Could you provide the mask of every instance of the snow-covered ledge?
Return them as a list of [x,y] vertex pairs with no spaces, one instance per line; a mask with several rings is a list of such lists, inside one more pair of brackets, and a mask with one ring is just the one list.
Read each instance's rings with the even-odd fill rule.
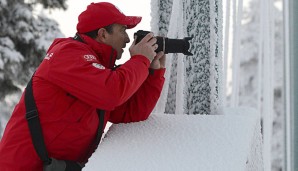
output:
[[235,108],[231,109],[225,109],[224,115],[177,115],[155,114],[151,115],[148,120],[136,123],[112,125],[96,152],[92,156],[83,171],[168,171],[192,171],[196,170],[203,171],[259,171],[263,170],[263,164],[261,148],[262,141],[261,136],[260,119],[254,110],[247,108]]

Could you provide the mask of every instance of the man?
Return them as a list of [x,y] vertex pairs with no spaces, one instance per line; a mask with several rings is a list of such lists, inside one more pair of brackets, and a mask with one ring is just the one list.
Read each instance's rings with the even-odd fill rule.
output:
[[[164,81],[165,63],[165,55],[161,52],[156,54],[157,45],[152,33],[148,34],[138,43],[133,42],[129,50],[132,58],[119,67],[114,68],[115,60],[120,59],[126,43],[131,42],[125,30],[135,27],[141,21],[141,17],[126,16],[111,3],[92,3],[78,16],[77,33],[74,38],[57,38],[49,48],[45,57],[32,78],[32,91],[39,117],[44,141],[49,157],[59,160],[66,160],[83,163],[87,161],[91,149],[96,138],[100,120],[98,116],[98,109],[105,111],[103,122],[105,126],[108,121],[115,123],[125,123],[146,120],[154,107],[160,95]],[[33,145],[31,136],[25,116],[26,111],[24,93],[16,106],[8,123],[0,144],[0,165],[1,171],[35,171],[42,170],[43,164]]]

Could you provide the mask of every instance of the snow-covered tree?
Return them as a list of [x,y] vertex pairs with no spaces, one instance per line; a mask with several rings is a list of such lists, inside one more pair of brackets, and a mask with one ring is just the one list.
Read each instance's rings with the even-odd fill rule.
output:
[[[22,0],[0,0],[0,75],[0,106],[7,107],[5,99],[9,94],[20,92],[21,88],[25,85],[30,77],[45,55],[47,49],[53,40],[55,38],[63,36],[58,27],[58,23],[42,13],[36,14],[34,12],[34,7],[37,5],[41,5],[45,8],[52,9],[57,8],[66,9],[65,0],[56,0],[52,1],[46,0],[30,0],[26,1]],[[1,108],[3,113],[1,113],[2,116],[6,115],[10,115],[11,111]],[[0,119],[0,133],[2,132],[1,121]]]
[[53,39],[61,35],[57,22],[48,18],[44,15],[40,14],[36,15],[33,12],[33,8],[37,3],[41,3],[47,8],[66,8],[64,2],[65,1],[36,1],[24,2],[24,0],[1,0],[0,11],[0,25],[1,23],[0,32],[0,83],[1,89],[0,96],[0,100],[4,98],[8,94],[18,90],[20,85],[24,85],[32,73],[43,58],[46,50]]

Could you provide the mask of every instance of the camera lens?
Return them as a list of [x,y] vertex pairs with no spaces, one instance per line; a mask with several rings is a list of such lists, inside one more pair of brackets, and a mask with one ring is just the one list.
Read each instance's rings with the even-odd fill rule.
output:
[[[166,37],[162,37],[158,36],[156,37],[157,41],[158,47],[155,51],[156,52],[164,51],[165,54],[172,53],[182,53],[185,55],[193,55],[192,53],[188,51],[188,50],[190,46],[189,40],[193,39],[190,37],[186,37],[183,39],[170,39]],[[144,38],[150,32],[148,31],[139,30],[133,35],[137,36],[136,43],[136,44]]]
[[194,55],[188,51],[189,47],[190,47],[189,40],[191,40],[191,38],[189,37],[187,37],[183,39],[175,39],[165,38],[164,45],[165,46],[164,50],[165,54],[170,53],[183,53],[185,55]]

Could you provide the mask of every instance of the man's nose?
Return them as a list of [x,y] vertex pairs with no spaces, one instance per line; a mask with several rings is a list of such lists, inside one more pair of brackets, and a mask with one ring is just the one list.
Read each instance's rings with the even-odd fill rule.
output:
[[129,43],[130,41],[130,39],[127,33],[126,32],[125,43]]
[[128,37],[127,37],[125,42],[128,43],[130,42],[130,38]]

